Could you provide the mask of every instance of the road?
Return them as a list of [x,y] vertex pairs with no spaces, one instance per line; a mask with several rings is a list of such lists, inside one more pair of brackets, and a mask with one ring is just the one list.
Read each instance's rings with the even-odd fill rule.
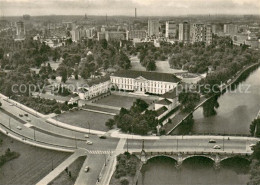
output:
[[[0,111],[0,128],[15,136],[25,143],[24,138],[32,143],[42,144],[54,147],[67,148],[74,150],[77,148],[85,150],[87,158],[80,172],[77,182],[94,185],[101,172],[102,176],[100,179],[102,181],[98,184],[107,184],[111,178],[115,165],[116,155],[126,150],[133,151],[141,151],[142,147],[142,139],[123,139],[113,138],[101,139],[95,135],[89,135],[89,139],[84,137],[84,133],[72,131],[71,130],[59,127],[46,122],[44,118],[39,118],[30,114],[27,116],[20,117],[19,114],[29,114],[15,106],[11,105],[7,102],[1,100],[3,110]],[[245,153],[251,153],[250,144],[254,144],[259,140],[255,138],[219,136],[163,136],[156,139],[144,140],[144,150],[156,152],[156,151],[189,152],[195,151],[200,152],[222,152]],[[87,164],[90,168],[89,174],[84,172],[84,168]],[[91,140],[94,145],[87,145],[85,140]],[[212,149],[215,144],[220,145],[221,149]],[[217,143],[209,143],[209,139],[214,139]],[[29,124],[25,124],[28,118],[31,120]],[[107,166],[103,167],[106,158],[107,162]],[[21,129],[17,129],[17,125],[21,127]]]

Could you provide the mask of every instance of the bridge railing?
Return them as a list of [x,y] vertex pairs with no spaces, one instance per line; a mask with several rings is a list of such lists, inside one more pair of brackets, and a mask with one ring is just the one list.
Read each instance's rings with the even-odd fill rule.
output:
[[[237,134],[223,133],[189,133],[191,134],[182,135],[185,136],[195,136],[199,135],[202,136],[200,135],[207,136],[234,136],[249,137],[255,137],[250,134]],[[179,135],[172,135],[175,136],[181,136]]]

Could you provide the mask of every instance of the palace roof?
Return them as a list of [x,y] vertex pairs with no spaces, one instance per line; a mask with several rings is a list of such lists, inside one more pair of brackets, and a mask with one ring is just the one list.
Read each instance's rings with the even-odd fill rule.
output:
[[181,81],[181,79],[180,79],[173,74],[167,73],[162,73],[152,72],[142,71],[126,70],[122,70],[117,72],[110,76],[122,77],[129,78],[135,78],[133,79],[140,77],[140,76],[148,80],[157,81],[161,81],[168,82],[177,83]]

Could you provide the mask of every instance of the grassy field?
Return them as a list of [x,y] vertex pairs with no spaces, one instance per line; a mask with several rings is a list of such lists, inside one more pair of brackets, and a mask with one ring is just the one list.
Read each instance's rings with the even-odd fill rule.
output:
[[[112,94],[113,95],[108,96],[97,101],[94,103],[100,104],[112,106],[119,107],[121,108],[122,107],[129,109],[133,104],[133,102],[137,99],[136,97],[132,97],[116,95]],[[152,102],[152,100],[149,100],[143,99],[148,103]],[[141,100],[144,97],[140,97]]]
[[60,121],[68,124],[85,128],[89,129],[88,123],[88,121],[90,125],[90,129],[105,131],[106,131],[110,130],[105,126],[105,122],[110,118],[113,118],[113,116],[104,114],[91,112],[82,110],[78,111],[73,111],[64,113],[55,118],[56,119]]
[[0,137],[4,140],[0,147],[0,151],[4,151],[9,148],[13,151],[19,152],[20,156],[17,158],[4,164],[0,169],[0,184],[6,185],[9,184],[26,185],[35,184],[45,176],[52,170],[52,165],[54,168],[57,166],[63,161],[71,154],[65,153],[48,150],[34,147],[21,143],[6,136],[0,133]]
[[74,185],[75,182],[77,178],[81,168],[86,158],[86,156],[81,156],[83,157],[80,157],[75,161],[68,167],[68,171],[71,173],[71,177],[69,176],[67,172],[63,171],[59,176],[52,181],[49,185]]
[[[156,65],[157,67],[155,72],[166,73],[179,73],[184,71],[182,70],[174,69],[170,68],[170,66],[168,60],[164,61],[156,61]],[[143,67],[140,63],[139,59],[136,57],[132,57],[130,58],[131,62],[131,70],[142,71],[146,71],[145,67]]]

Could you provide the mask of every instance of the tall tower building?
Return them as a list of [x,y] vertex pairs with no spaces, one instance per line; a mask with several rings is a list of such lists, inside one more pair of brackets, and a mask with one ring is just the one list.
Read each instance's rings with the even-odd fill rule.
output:
[[135,8],[135,18],[137,18],[137,8]]
[[177,36],[177,28],[178,30],[177,24],[173,21],[166,21],[166,24],[165,37],[171,39],[175,39]]
[[149,37],[153,36],[158,37],[159,35],[159,29],[160,25],[158,20],[148,20],[148,35]]
[[180,23],[179,26],[179,41],[181,42],[188,43],[190,40],[190,24],[187,22],[182,22],[184,23]]
[[208,45],[212,44],[212,25],[207,25],[196,23],[192,25],[191,32],[191,42],[193,43],[200,42],[204,42]]
[[191,31],[191,43],[200,42],[204,42],[205,40],[204,41],[205,37],[205,33],[204,24],[197,23],[193,23],[195,24],[192,24]]
[[16,21],[16,38],[17,40],[21,40],[25,39],[25,30],[24,23],[22,21],[18,21],[17,23]]
[[213,36],[212,29],[212,25],[206,25],[205,28],[205,43],[208,45],[212,44],[212,34]]

